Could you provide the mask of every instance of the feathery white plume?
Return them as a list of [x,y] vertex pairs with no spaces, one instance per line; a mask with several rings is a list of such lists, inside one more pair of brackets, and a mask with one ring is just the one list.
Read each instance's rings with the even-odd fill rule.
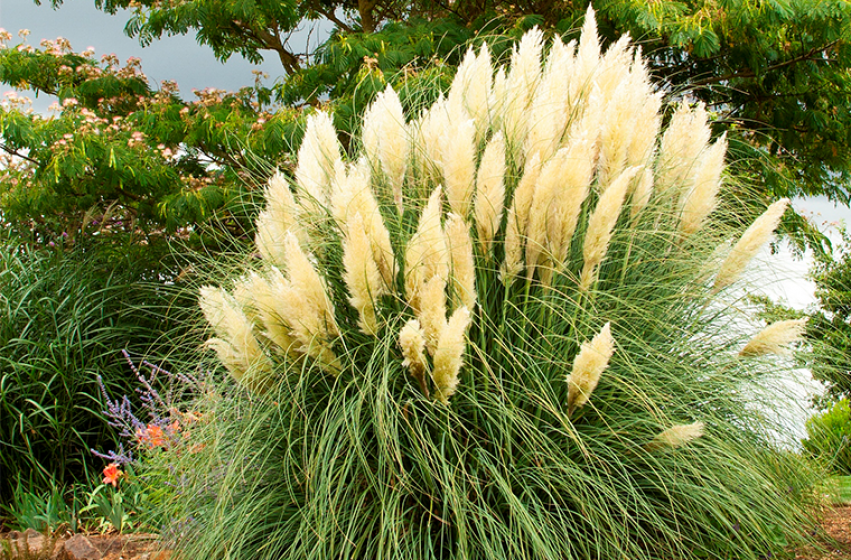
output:
[[334,168],[337,161],[341,159],[341,149],[332,120],[331,116],[324,112],[320,111],[308,116],[304,138],[298,152],[298,161],[295,171],[296,182],[300,190],[301,202],[302,206],[316,212],[320,212],[329,204],[330,184],[335,172]]
[[769,239],[776,228],[789,203],[788,199],[784,198],[774,203],[760,216],[754,222],[742,235],[720,267],[713,286],[716,291],[725,288],[736,281],[749,263],[760,249]]
[[755,357],[770,354],[788,354],[788,346],[800,340],[805,330],[807,318],[778,321],[768,326],[753,337],[738,354],[744,357]]
[[450,256],[452,289],[456,308],[462,305],[466,306],[471,311],[475,309],[476,299],[476,290],[475,286],[476,276],[472,240],[470,236],[470,229],[465,219],[451,212],[447,218],[444,228],[446,243]]
[[475,126],[473,120],[465,120],[455,124],[443,140],[442,162],[445,192],[450,208],[455,212],[464,217],[468,216],[474,190],[474,183],[476,167],[476,153]]
[[585,405],[596,387],[603,372],[608,368],[609,362],[614,352],[614,341],[611,333],[610,324],[606,323],[599,333],[589,342],[583,343],[575,359],[571,373],[567,378],[568,388],[568,416],[572,415],[573,411]]
[[485,148],[476,178],[476,193],[474,211],[479,244],[481,252],[485,257],[489,258],[492,241],[500,225],[504,210],[505,188],[506,158],[504,138],[502,132],[497,132],[490,140]]
[[375,310],[375,303],[379,297],[385,293],[385,285],[378,267],[375,262],[371,245],[371,241],[365,229],[363,220],[360,214],[355,214],[348,224],[347,233],[343,242],[343,261],[344,271],[343,278],[351,295],[349,301],[354,308],[358,310],[359,316],[358,326],[364,334],[377,335],[379,328]]
[[463,364],[463,356],[466,344],[465,335],[471,319],[470,314],[466,307],[461,307],[454,312],[440,334],[436,350],[434,354],[432,377],[437,391],[437,397],[443,404],[448,404],[450,398],[455,392],[459,382],[458,375]]
[[416,310],[419,306],[419,294],[426,281],[437,275],[447,280],[449,269],[448,256],[441,221],[442,205],[441,188],[437,187],[431,195],[419,221],[418,228],[406,247],[405,258],[405,284],[406,294],[409,304]]
[[410,157],[410,134],[406,124],[404,112],[397,94],[389,84],[386,89],[379,94],[367,110],[364,118],[363,131],[364,147],[367,155],[374,164],[379,164],[384,176],[390,185],[393,199],[400,214],[403,212],[402,189]]
[[243,381],[252,386],[262,376],[270,373],[272,368],[271,362],[254,335],[252,323],[242,311],[234,299],[221,288],[206,286],[201,288],[199,302],[202,311],[218,337],[208,340],[206,345],[216,351],[221,361],[237,381]]
[[650,451],[662,448],[676,448],[684,446],[691,441],[704,435],[705,430],[705,426],[703,422],[697,421],[693,423],[685,425],[676,425],[660,433],[649,443],[645,447],[646,450]]
[[621,211],[628,187],[639,169],[635,167],[623,171],[603,193],[590,217],[584,241],[583,252],[584,263],[579,286],[586,291],[596,279],[596,270],[605,257],[611,237]]
[[721,176],[724,166],[724,158],[726,151],[727,145],[726,132],[710,147],[705,150],[699,157],[692,187],[684,199],[680,227],[680,231],[686,235],[690,235],[698,231],[715,207],[717,194],[721,186]]

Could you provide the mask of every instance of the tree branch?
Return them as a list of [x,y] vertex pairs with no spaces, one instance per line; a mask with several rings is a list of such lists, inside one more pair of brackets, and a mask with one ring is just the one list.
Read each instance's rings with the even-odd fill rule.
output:
[[[823,52],[835,45],[839,41],[834,41],[826,45],[812,49],[806,53],[766,68],[764,72],[769,72],[805,61],[810,60],[820,60],[814,56]],[[751,78],[756,77],[756,73],[752,68],[748,68],[740,72],[733,72],[720,76],[716,76],[695,81],[690,84],[691,87],[697,87],[715,84],[737,78]]]
[[4,144],[0,144],[0,149],[1,149],[10,155],[23,159],[37,165],[42,165],[39,161],[32,158],[28,156],[24,155],[13,149],[8,147]]

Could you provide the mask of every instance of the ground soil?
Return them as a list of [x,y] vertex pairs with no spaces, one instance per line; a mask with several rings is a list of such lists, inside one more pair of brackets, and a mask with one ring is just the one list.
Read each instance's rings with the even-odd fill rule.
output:
[[827,507],[823,509],[821,521],[821,530],[818,536],[821,544],[819,548],[813,547],[797,551],[796,560],[851,560],[851,506],[847,505]]
[[[819,546],[809,547],[795,551],[795,560],[851,560],[851,505],[825,506],[822,510],[818,535]],[[171,555],[168,551],[162,552],[153,535],[131,534],[127,535],[86,535],[87,538],[100,553],[101,560],[168,560]],[[13,533],[0,534],[0,539],[9,538],[21,538],[21,533]],[[70,535],[64,535],[57,541],[57,551],[69,539]]]

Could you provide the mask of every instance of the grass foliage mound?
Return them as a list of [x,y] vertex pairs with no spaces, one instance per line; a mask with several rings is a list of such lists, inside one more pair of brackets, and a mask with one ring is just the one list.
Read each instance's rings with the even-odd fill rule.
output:
[[151,352],[162,333],[182,328],[165,317],[173,298],[156,280],[157,271],[121,247],[95,243],[68,249],[33,248],[11,235],[0,240],[0,503],[11,504],[14,490],[38,494],[78,482],[85,483],[102,468],[103,460],[92,456],[90,448],[112,447],[117,436],[102,412],[105,407],[97,376],[101,377],[107,390],[120,394],[133,392],[135,379],[120,351],[126,349],[135,355]]
[[407,115],[389,87],[366,112],[359,138],[360,157],[346,163],[328,114],[311,116],[292,185],[278,174],[269,183],[266,208],[257,219],[257,247],[262,259],[247,258],[239,279],[201,290],[201,307],[216,336],[207,341],[231,375],[199,398],[190,425],[172,429],[170,449],[150,457],[149,469],[180,489],[172,500],[166,492],[160,500],[184,558],[276,559],[758,558],[777,553],[806,526],[806,467],[772,447],[770,432],[751,402],[762,394],[760,381],[780,367],[771,356],[800,335],[800,322],[777,323],[762,333],[745,332],[743,317],[728,305],[744,267],[771,235],[788,201],[776,202],[744,232],[731,230],[720,197],[726,144],[723,137],[711,141],[704,107],[680,106],[662,133],[659,94],[654,91],[641,57],[624,39],[602,54],[590,10],[579,44],[545,43],[536,29],[524,36],[505,68],[493,68],[487,48],[468,53],[447,95],[415,116]]

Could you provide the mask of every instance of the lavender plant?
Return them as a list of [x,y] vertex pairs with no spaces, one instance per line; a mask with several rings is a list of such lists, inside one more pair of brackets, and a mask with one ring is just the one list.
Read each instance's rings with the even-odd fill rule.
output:
[[764,378],[783,364],[768,355],[793,341],[800,326],[778,326],[771,343],[748,344],[735,299],[737,280],[776,226],[789,201],[777,201],[743,233],[730,229],[723,201],[725,137],[712,140],[705,107],[682,101],[662,133],[661,94],[653,87],[640,52],[625,37],[603,54],[598,41],[593,11],[589,10],[579,43],[545,42],[537,28],[524,35],[506,66],[494,67],[487,47],[468,52],[447,94],[414,116],[407,115],[390,87],[367,109],[359,138],[360,155],[347,161],[329,115],[317,111],[308,122],[292,185],[279,173],[268,182],[266,207],[257,218],[257,249],[262,258],[230,285],[201,288],[200,306],[215,336],[206,342],[230,374],[216,391],[199,401],[210,419],[183,447],[160,457],[185,479],[194,499],[163,504],[174,519],[198,521],[181,534],[177,548],[185,558],[437,558],[758,558],[781,552],[783,543],[799,538],[806,516],[808,467],[775,448],[768,425],[752,404]]

